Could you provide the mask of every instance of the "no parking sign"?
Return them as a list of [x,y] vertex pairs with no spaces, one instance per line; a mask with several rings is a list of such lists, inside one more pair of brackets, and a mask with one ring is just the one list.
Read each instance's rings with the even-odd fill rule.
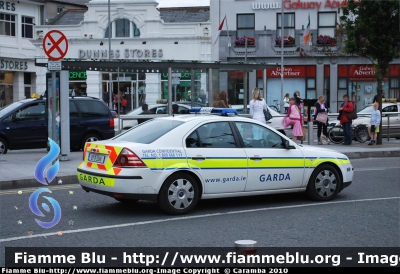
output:
[[54,61],[58,61],[62,59],[66,56],[68,49],[68,41],[66,37],[61,31],[57,30],[51,30],[44,36],[43,43],[43,48],[45,53],[48,58]]

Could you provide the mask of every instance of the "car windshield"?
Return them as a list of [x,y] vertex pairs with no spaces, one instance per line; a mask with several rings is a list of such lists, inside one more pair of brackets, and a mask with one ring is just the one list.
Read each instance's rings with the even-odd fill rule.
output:
[[0,118],[11,112],[22,105],[24,104],[20,102],[15,102],[1,109],[0,110]]
[[373,110],[373,106],[366,106],[357,113],[361,114],[371,114]]
[[139,125],[113,138],[114,140],[132,142],[136,143],[149,144],[153,142],[168,132],[184,123],[182,121],[159,119],[153,119]]

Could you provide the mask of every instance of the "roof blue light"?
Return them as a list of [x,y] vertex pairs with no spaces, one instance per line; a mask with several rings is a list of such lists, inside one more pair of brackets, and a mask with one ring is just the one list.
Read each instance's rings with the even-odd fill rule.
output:
[[225,116],[229,116],[238,115],[236,109],[228,108],[222,108],[204,107],[192,107],[190,111],[190,113],[201,114],[213,114]]

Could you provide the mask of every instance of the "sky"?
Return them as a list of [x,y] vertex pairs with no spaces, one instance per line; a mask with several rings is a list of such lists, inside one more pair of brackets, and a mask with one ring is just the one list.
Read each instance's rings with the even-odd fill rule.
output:
[[155,0],[159,3],[158,7],[177,7],[196,6],[209,6],[210,4],[210,0]]

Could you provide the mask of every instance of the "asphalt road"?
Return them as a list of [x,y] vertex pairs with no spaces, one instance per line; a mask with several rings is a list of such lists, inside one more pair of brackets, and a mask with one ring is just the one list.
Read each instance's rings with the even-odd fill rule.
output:
[[[60,223],[51,229],[44,229],[38,226],[28,204],[29,197],[34,190],[22,190],[22,194],[18,194],[18,190],[0,192],[0,266],[4,261],[4,247],[124,247],[128,246],[155,247],[231,247],[237,239],[251,239],[257,241],[257,246],[266,247],[400,247],[400,158],[376,158],[351,160],[355,170],[353,185],[343,190],[332,202],[318,203],[306,199],[303,194],[266,195],[262,196],[201,201],[193,212],[188,215],[176,217],[165,215],[153,202],[139,202],[134,205],[121,204],[112,198],[85,192],[77,185],[54,186],[53,193],[47,195],[57,200],[62,209],[62,217]],[[53,215],[51,211],[46,220],[49,221]]]

